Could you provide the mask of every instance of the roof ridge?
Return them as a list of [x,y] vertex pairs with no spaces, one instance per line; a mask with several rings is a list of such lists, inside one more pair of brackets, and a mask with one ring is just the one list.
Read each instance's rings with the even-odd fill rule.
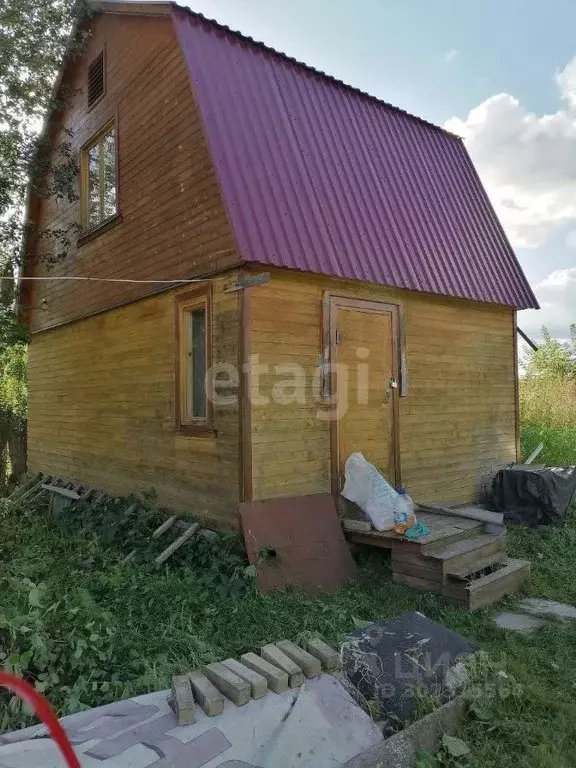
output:
[[224,24],[206,16],[200,12],[193,10],[187,6],[183,6],[172,0],[168,3],[174,8],[185,12],[197,19],[228,33],[265,51],[281,58],[297,66],[347,89],[384,106],[441,133],[462,142],[462,137],[420,116],[416,115],[372,94],[335,77],[270,46]]

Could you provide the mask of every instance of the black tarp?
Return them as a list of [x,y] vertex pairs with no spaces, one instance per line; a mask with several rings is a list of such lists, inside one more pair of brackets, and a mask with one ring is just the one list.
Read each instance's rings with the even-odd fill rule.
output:
[[389,735],[398,729],[399,725],[410,721],[414,714],[418,689],[427,691],[439,699],[448,691],[447,680],[448,674],[461,657],[472,653],[477,649],[463,637],[418,613],[414,612],[401,615],[394,619],[376,622],[351,632],[342,648],[342,671],[361,694],[364,701],[377,701],[386,722],[385,734]]
[[504,513],[505,523],[518,523],[532,526],[543,525],[557,525],[562,523],[571,500],[576,489],[576,467],[551,468],[529,465],[516,465],[499,471],[493,480],[493,506],[496,511]]

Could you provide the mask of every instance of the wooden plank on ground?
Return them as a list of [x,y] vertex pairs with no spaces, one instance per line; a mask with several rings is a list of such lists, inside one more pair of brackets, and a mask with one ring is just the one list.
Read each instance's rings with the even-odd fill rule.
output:
[[175,523],[179,516],[174,515],[166,520],[156,529],[152,535],[152,539],[156,539],[169,529]]
[[196,531],[199,527],[197,523],[193,523],[187,530],[158,556],[154,559],[156,564],[161,564],[166,560],[186,542]]
[[31,477],[24,483],[16,488],[8,498],[13,501],[15,500],[24,493],[37,483],[42,480],[42,473],[38,473]]
[[39,489],[40,489],[44,481],[48,482],[53,479],[50,475],[45,478],[41,479],[33,485],[19,498],[19,502],[23,502],[24,500],[29,499],[32,495],[34,493]]
[[70,490],[66,488],[57,486],[52,484],[42,484],[43,489],[62,496],[69,499],[74,500],[80,499],[80,495],[76,491]]

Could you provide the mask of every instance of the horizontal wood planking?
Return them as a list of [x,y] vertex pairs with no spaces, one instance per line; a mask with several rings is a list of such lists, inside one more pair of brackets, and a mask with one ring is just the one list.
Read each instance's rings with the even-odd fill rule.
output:
[[[515,364],[513,350],[512,311],[507,308],[282,270],[273,270],[270,282],[251,291],[251,353],[257,355],[260,368],[260,394],[271,399],[267,404],[255,402],[256,386],[253,378],[252,423],[252,451],[254,498],[330,491],[330,447],[329,422],[320,418],[329,410],[311,381],[322,349],[322,301],[325,293],[391,303],[401,303],[405,309],[409,396],[400,398],[400,445],[403,482],[417,501],[472,501],[495,467],[515,460],[515,421],[514,398]],[[270,398],[275,384],[291,375],[275,371],[275,366],[285,363],[303,365],[306,374],[300,402],[277,404]]]
[[[29,466],[35,470],[66,477],[117,494],[135,493],[153,487],[161,504],[192,514],[207,525],[224,530],[237,528],[237,510],[239,498],[239,428],[237,404],[214,407],[215,436],[185,436],[175,431],[175,295],[187,288],[148,298],[59,328],[33,334],[29,355]],[[213,330],[214,360],[238,365],[238,293],[225,293],[226,282],[218,281],[213,285]]]
[[[52,248],[48,240],[40,239],[35,248],[37,258],[28,266],[28,274],[38,276],[58,276],[75,275],[147,280],[188,278],[221,271],[239,263],[234,237],[227,216],[188,75],[170,18],[150,18],[103,15],[93,20],[86,56],[76,61],[65,76],[65,83],[78,91],[64,115],[57,121],[54,145],[65,136],[64,128],[72,130],[70,141],[74,154],[109,118],[117,116],[119,160],[119,202],[122,221],[79,247],[73,244],[66,259],[50,269],[40,259]],[[158,292],[162,285],[53,282],[28,284],[25,303],[30,305],[29,318],[33,332],[59,325]],[[79,203],[52,199],[39,203],[38,229],[65,228],[79,220]],[[87,65],[104,46],[106,51],[106,95],[88,112],[85,88]]]

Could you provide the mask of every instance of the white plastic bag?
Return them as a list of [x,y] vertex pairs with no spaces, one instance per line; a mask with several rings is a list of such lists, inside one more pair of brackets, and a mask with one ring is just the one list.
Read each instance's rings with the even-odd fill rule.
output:
[[380,531],[390,530],[394,528],[394,512],[397,502],[398,495],[372,464],[368,462],[359,451],[350,455],[346,461],[345,468],[345,484],[341,495],[358,505],[367,515],[376,529]]

